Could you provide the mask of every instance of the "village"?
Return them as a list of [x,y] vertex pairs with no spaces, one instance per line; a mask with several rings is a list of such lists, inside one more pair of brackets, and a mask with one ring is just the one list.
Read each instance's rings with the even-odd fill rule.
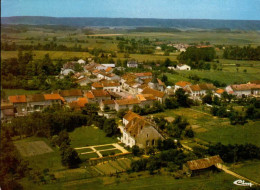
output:
[[114,189],[163,189],[198,190],[232,189],[257,190],[260,186],[260,48],[260,23],[257,9],[259,2],[242,0],[238,2],[234,0],[218,1],[159,1],[155,0],[143,1],[98,1],[54,1],[6,1],[1,1],[1,87],[0,166],[0,190],[13,190]]
[[[82,59],[75,61],[71,61],[64,64],[57,78],[71,77],[81,87],[89,86],[89,90],[80,89],[61,90],[57,90],[47,94],[15,95],[9,96],[7,100],[2,100],[1,107],[1,121],[5,123],[13,122],[11,118],[27,116],[35,112],[40,112],[51,106],[59,105],[75,112],[80,112],[84,109],[86,105],[96,105],[98,108],[98,115],[107,119],[116,118],[117,122],[117,127],[120,131],[121,135],[117,137],[118,143],[74,148],[81,156],[97,154],[97,157],[89,157],[85,162],[89,163],[92,167],[100,167],[109,160],[115,160],[128,159],[132,149],[133,154],[138,155],[135,152],[136,147],[141,150],[143,149],[145,154],[149,155],[153,147],[159,146],[159,141],[164,141],[170,137],[168,133],[162,130],[152,116],[140,116],[145,112],[134,113],[140,109],[147,110],[157,106],[169,104],[171,99],[175,97],[175,94],[180,92],[192,102],[199,104],[205,103],[203,98],[209,94],[220,99],[223,98],[223,93],[239,98],[259,98],[260,92],[260,86],[259,81],[251,81],[246,84],[231,84],[224,88],[218,88],[210,83],[191,84],[190,82],[182,81],[176,82],[174,86],[166,86],[165,83],[150,72],[137,73],[135,72],[126,73],[121,76],[116,75],[113,71],[118,70],[123,71],[127,68],[137,68],[140,63],[134,60],[128,61],[125,69],[123,66],[117,67],[115,63],[100,64],[89,58],[87,63]],[[188,161],[183,167],[183,173],[189,176],[208,169],[216,169],[228,171],[222,159],[217,154],[213,156],[196,160]],[[182,70],[189,72],[191,67],[184,64],[179,64],[175,67],[168,67],[169,70]],[[181,144],[178,137],[172,142],[186,151],[194,151],[189,145]],[[83,68],[81,72],[74,72],[74,65],[79,65]],[[111,173],[116,172],[125,171],[124,166],[120,169],[110,170]],[[118,113],[121,113],[123,119],[118,118]],[[106,172],[97,172],[103,176]],[[206,103],[209,108],[213,106]],[[155,113],[161,111],[155,109]],[[111,154],[103,153],[111,151]],[[246,177],[241,178],[248,180]],[[233,173],[230,175],[238,175]],[[255,184],[258,183],[251,181]]]

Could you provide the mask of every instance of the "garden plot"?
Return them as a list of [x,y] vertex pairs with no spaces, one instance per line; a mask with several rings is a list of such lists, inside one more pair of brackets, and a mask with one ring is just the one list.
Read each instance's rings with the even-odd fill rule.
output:
[[44,154],[46,153],[53,152],[53,150],[43,141],[35,141],[33,142],[23,142],[15,143],[15,145],[18,150],[22,156],[27,157],[38,155]]
[[80,154],[78,155],[83,156],[83,154],[85,158],[96,158],[98,154],[98,157],[104,157],[110,155],[112,155],[120,153],[127,153],[128,151],[126,150],[121,146],[117,143],[111,143],[113,144],[96,145],[92,146],[82,147],[75,148],[75,150]]

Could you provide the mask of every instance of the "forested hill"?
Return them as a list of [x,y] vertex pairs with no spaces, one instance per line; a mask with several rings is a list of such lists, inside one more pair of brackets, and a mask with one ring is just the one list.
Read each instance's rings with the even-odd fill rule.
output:
[[97,18],[69,17],[65,18],[51,17],[29,16],[18,16],[16,17],[2,17],[1,20],[2,24],[18,24],[41,25],[60,25],[82,27],[89,26],[106,27],[110,26],[117,27],[168,27],[172,27],[180,29],[188,29],[192,28],[203,29],[214,29],[223,28],[227,29],[250,30],[260,30],[260,20],[221,20],[199,19],[159,19],[137,18]]

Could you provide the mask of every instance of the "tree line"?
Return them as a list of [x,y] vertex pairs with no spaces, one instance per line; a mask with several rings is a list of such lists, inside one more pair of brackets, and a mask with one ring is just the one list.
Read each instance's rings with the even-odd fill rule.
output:
[[32,44],[28,45],[30,44],[17,45],[15,42],[11,43],[5,42],[1,42],[1,50],[4,51],[16,51],[20,50],[25,51],[35,50],[54,51],[64,51],[83,52],[87,52],[90,50],[86,47],[83,48],[81,44],[74,44],[74,46],[69,47],[63,44],[58,44],[54,41],[56,41],[55,37],[51,42],[44,44],[39,43],[34,45]]
[[237,46],[228,46],[230,47],[226,47],[223,53],[223,58],[227,59],[244,60],[260,60],[260,46],[257,46],[256,48],[249,46],[245,46],[241,47]]

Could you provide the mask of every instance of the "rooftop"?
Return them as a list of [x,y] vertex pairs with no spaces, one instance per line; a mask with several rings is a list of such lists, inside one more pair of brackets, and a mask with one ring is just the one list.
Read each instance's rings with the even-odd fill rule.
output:
[[221,156],[217,155],[215,156],[209,157],[201,159],[189,161],[187,161],[187,164],[190,170],[196,170],[208,168],[214,165],[219,163],[223,163],[223,160],[219,157]]
[[142,94],[151,94],[155,96],[156,97],[158,97],[163,98],[165,95],[165,93],[157,90],[152,89],[147,87],[148,88],[145,88],[142,92]]

